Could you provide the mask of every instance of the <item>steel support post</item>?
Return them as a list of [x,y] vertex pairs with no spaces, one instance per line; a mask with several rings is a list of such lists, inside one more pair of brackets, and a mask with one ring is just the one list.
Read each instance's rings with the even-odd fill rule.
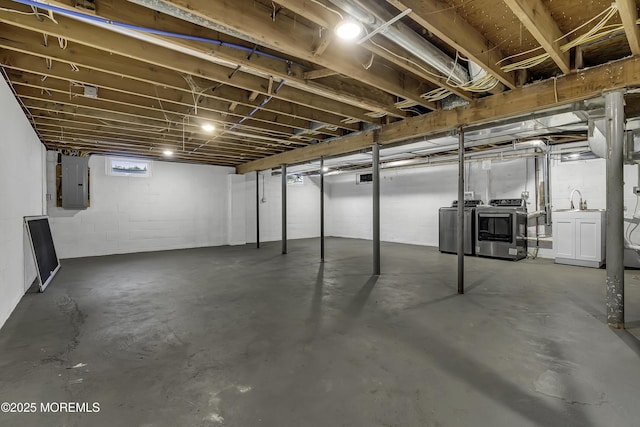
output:
[[325,158],[321,157],[320,162],[320,248],[321,262],[324,262],[325,258],[325,218],[324,205],[325,201],[324,192],[324,159]]
[[623,156],[624,134],[624,99],[622,91],[610,92],[605,95],[605,111],[607,123],[606,194],[606,271],[607,275],[606,288],[607,323],[610,327],[620,329],[624,328],[624,251],[623,211],[624,207],[623,192]]
[[259,171],[256,171],[256,248],[260,249],[260,206],[259,185]]
[[372,147],[372,155],[373,199],[373,221],[372,225],[373,231],[373,275],[381,275],[380,244],[380,189],[379,166],[379,146],[376,139]]
[[457,225],[457,256],[458,272],[457,276],[458,282],[458,294],[464,294],[464,175],[465,171],[464,160],[464,130],[460,126],[458,136],[459,142],[458,189]]
[[282,174],[282,236],[282,254],[287,254],[287,167],[284,163],[281,168]]

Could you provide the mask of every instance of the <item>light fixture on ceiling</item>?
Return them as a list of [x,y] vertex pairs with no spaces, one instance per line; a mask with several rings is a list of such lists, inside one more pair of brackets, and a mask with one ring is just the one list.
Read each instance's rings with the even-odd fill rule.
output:
[[201,126],[203,130],[207,132],[211,132],[215,129],[214,125],[207,123],[206,123]]
[[163,151],[163,155],[169,157],[173,155],[173,151],[168,149],[166,149]]
[[325,166],[322,168],[322,172],[328,172],[329,170],[329,168]]
[[361,24],[352,18],[346,18],[341,21],[335,28],[336,35],[340,38],[344,40],[354,40],[363,32],[363,28]]

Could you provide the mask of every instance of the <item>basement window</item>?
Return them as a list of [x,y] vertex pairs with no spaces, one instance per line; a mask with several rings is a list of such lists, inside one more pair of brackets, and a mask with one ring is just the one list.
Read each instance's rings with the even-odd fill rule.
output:
[[287,184],[289,185],[304,184],[304,176],[302,175],[292,174],[294,175],[287,175]]
[[357,175],[356,185],[357,184],[369,184],[373,182],[373,174],[371,173],[362,173]]
[[151,161],[137,159],[116,157],[106,157],[106,175],[113,176],[150,177],[151,175]]

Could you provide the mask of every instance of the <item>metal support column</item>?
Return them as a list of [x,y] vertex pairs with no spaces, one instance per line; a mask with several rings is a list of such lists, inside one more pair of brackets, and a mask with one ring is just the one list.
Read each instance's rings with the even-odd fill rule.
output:
[[372,153],[373,201],[373,221],[372,225],[373,231],[373,275],[381,275],[380,248],[380,190],[379,167],[379,147],[377,139],[377,131],[376,136],[372,149]]
[[325,158],[321,157],[320,162],[320,248],[321,262],[324,262],[325,258],[325,228],[324,197],[324,159]]
[[260,207],[259,186],[259,171],[256,171],[256,248],[260,249]]
[[281,168],[282,174],[282,254],[287,254],[287,167],[284,163]]
[[458,189],[457,223],[457,242],[458,280],[458,293],[463,295],[464,291],[464,176],[465,172],[464,159],[464,130],[460,126],[458,136],[459,142]]
[[550,175],[551,155],[550,150],[547,144],[545,156],[543,163],[544,194],[545,202],[544,211],[545,209],[545,226],[551,226],[552,224],[551,198]]
[[624,134],[624,97],[621,91],[606,93],[605,98],[605,111],[607,123],[606,194],[606,269],[607,275],[606,288],[607,322],[610,327],[620,329],[624,328],[624,250],[623,209],[624,205],[623,194],[623,156]]

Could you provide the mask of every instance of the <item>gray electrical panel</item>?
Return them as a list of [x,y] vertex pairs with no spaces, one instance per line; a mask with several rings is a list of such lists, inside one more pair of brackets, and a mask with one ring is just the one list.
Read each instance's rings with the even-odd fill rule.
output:
[[62,155],[62,179],[61,183],[62,197],[62,207],[65,209],[87,209],[88,205],[88,157],[66,156]]

